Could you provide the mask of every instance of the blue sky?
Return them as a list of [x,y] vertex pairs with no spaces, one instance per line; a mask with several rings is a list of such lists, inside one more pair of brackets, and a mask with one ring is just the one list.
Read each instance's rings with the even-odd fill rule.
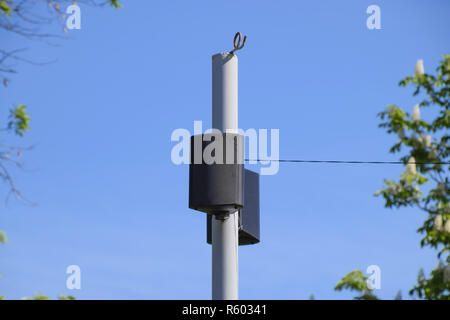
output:
[[[188,209],[188,166],[175,166],[170,159],[172,130],[179,128],[193,129],[193,120],[203,120],[205,129],[211,126],[211,55],[231,49],[234,33],[240,31],[248,36],[245,48],[239,52],[239,123],[241,128],[275,128],[280,130],[280,158],[359,160],[398,160],[387,151],[394,140],[378,128],[376,114],[389,104],[397,104],[410,112],[419,99],[412,97],[412,90],[397,87],[398,80],[412,73],[417,59],[423,59],[426,71],[434,71],[443,53],[449,53],[450,23],[448,16],[450,5],[447,1],[222,1],[159,1],[123,1],[123,10],[81,6],[82,29],[68,31],[70,39],[59,41],[59,48],[0,33],[2,48],[30,47],[27,57],[43,61],[58,59],[56,63],[40,67],[21,63],[8,88],[0,88],[1,118],[5,120],[9,106],[20,103],[26,104],[32,119],[30,132],[22,139],[1,138],[11,143],[37,146],[23,156],[27,171],[13,170],[16,183],[37,206],[31,207],[15,201],[0,207],[0,228],[7,232],[9,243],[0,247],[0,293],[14,299],[40,292],[55,298],[59,294],[72,294],[81,299],[209,299],[211,282],[211,248],[206,242],[206,215]],[[313,293],[317,299],[348,299],[353,294],[333,292],[334,285],[349,271],[375,264],[381,267],[381,290],[376,292],[381,298],[392,299],[400,288],[404,297],[415,282],[418,270],[423,267],[427,272],[437,264],[434,251],[420,248],[417,230],[425,216],[416,209],[389,210],[383,208],[383,201],[372,194],[382,186],[383,178],[396,178],[403,168],[399,166],[365,165],[281,164],[278,175],[261,177],[261,243],[240,248],[240,299],[306,299]],[[82,290],[66,290],[66,267],[73,264],[81,266]],[[381,7],[381,30],[368,30],[366,9],[371,3]],[[6,194],[7,188],[2,184],[0,194]]]

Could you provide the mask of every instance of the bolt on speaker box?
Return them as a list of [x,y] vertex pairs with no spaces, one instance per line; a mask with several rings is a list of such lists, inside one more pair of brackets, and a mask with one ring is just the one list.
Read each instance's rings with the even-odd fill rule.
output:
[[216,129],[211,133],[191,136],[191,161],[189,169],[189,208],[211,214],[221,215],[236,211],[243,206],[243,183],[244,149],[244,138],[242,135],[230,133],[222,133]]
[[[245,245],[254,244],[260,242],[260,210],[259,187],[259,174],[250,170],[244,169],[244,206],[239,211],[239,245]],[[212,241],[211,226],[213,216],[209,214],[207,216],[207,241],[210,245]]]

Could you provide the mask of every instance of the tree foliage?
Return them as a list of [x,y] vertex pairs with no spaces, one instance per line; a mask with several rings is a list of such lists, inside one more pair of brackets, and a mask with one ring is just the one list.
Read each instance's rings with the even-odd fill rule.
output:
[[[417,285],[412,288],[409,293],[425,299],[450,299],[450,202],[449,160],[450,150],[448,143],[449,139],[450,115],[450,55],[444,55],[434,75],[424,73],[422,61],[418,61],[414,75],[407,77],[399,82],[400,87],[414,86],[413,96],[417,97],[421,96],[422,100],[412,110],[411,114],[396,105],[388,105],[386,109],[377,115],[381,120],[379,127],[385,129],[388,134],[395,135],[397,141],[389,149],[390,153],[400,154],[400,160],[407,166],[397,179],[385,179],[383,188],[374,194],[383,198],[386,208],[417,207],[425,213],[425,219],[423,224],[417,231],[423,236],[420,242],[421,247],[430,247],[437,250],[437,257],[441,262],[430,274],[427,279],[422,272],[419,276]],[[425,110],[431,120],[422,119],[421,114]],[[341,284],[341,287],[351,289],[351,283],[346,287]]]
[[17,135],[22,136],[24,135],[25,131],[27,131],[30,129],[29,126],[30,118],[26,111],[26,106],[22,104],[17,105],[15,108],[10,110],[10,114],[9,118],[10,118],[8,125],[8,129],[13,130],[14,130]]
[[[64,25],[66,14],[63,6],[77,3],[77,0],[23,0],[19,1],[9,0],[0,0],[0,31],[8,32],[25,38],[31,40],[47,41],[48,39],[61,38],[56,34],[49,34],[41,29],[57,21]],[[16,196],[19,200],[25,200],[22,196],[21,192],[16,188],[8,168],[10,164],[22,168],[22,164],[16,159],[21,156],[23,149],[22,148],[3,143],[4,135],[0,135],[0,180],[9,185],[10,191],[7,198],[12,194]],[[20,49],[7,50],[6,48],[0,47],[0,80],[5,88],[9,85],[9,75],[18,73],[11,62],[22,62],[40,65],[41,63],[27,59],[20,55],[26,50]],[[30,130],[30,117],[26,111],[27,107],[23,104],[19,104],[10,109],[8,122],[6,127],[0,130],[0,134],[7,132],[12,132],[16,135],[22,137],[26,131]],[[121,3],[117,0],[106,0],[102,1],[90,0],[79,0],[78,3],[83,3],[87,5],[101,6],[109,3],[113,7],[117,9],[121,8]],[[0,230],[0,243],[6,243],[7,239],[5,231]],[[46,300],[49,298],[40,294],[28,299],[39,300]],[[59,300],[71,300],[76,299],[72,296],[59,296]],[[0,296],[1,301],[6,296]],[[4,46],[4,41],[0,46]],[[63,30],[67,31],[64,26]]]
[[[51,300],[50,297],[44,295],[40,293],[37,294],[36,294],[32,297],[25,297],[21,299],[25,300]],[[73,296],[71,295],[65,296],[67,295],[59,295],[57,298],[57,300],[75,300],[77,299]]]
[[334,288],[337,291],[348,290],[357,292],[361,295],[355,297],[355,299],[360,300],[378,300],[378,298],[373,294],[373,290],[369,289],[367,283],[368,279],[361,270],[354,270],[349,273],[342,278]]
[[[44,29],[56,21],[62,25],[62,29],[66,32],[65,25],[66,14],[64,7],[76,3],[82,3],[88,5],[101,6],[109,3],[113,7],[117,9],[122,7],[118,0],[78,0],[27,0],[16,1],[10,0],[0,0],[0,32],[7,32],[24,38],[28,40],[34,40],[48,42],[50,39],[61,38],[59,34],[55,33],[49,33]],[[15,186],[11,175],[8,169],[8,165],[13,165],[19,167],[23,166],[18,160],[24,149],[3,143],[4,135],[0,135],[0,179],[10,186],[10,190],[7,201],[10,195],[14,195],[18,200],[24,200],[22,194]],[[47,64],[27,59],[22,54],[27,50],[23,48],[17,49],[6,49],[6,42],[0,43],[0,80],[4,87],[8,86],[10,82],[9,76],[18,72],[15,67],[15,62],[22,62],[40,65]],[[1,132],[12,132],[21,137],[29,130],[30,117],[26,110],[28,108],[23,104],[19,104],[11,108],[6,128],[0,129]]]

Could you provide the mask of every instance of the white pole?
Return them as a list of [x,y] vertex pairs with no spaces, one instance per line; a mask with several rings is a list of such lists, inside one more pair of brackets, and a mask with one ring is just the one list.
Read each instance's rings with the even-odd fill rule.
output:
[[[227,216],[220,220],[213,216],[212,223],[212,300],[238,300],[238,211]],[[227,53],[213,55],[212,60],[212,127],[223,132],[227,132],[238,133],[238,60],[236,55]]]

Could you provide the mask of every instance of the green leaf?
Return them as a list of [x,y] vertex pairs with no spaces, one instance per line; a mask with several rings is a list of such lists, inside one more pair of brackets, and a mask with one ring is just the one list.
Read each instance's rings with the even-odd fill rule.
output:
[[357,296],[353,299],[362,300],[378,300],[378,297],[373,294],[372,290],[369,289],[367,285],[367,280],[368,278],[364,276],[363,272],[360,270],[353,270],[342,278],[335,287],[334,290],[338,291],[347,290],[360,292],[362,294],[359,296]]
[[338,283],[335,288],[336,291],[340,291],[344,289],[348,289],[352,291],[366,291],[367,289],[367,284],[366,282],[367,278],[362,274],[364,273],[360,270],[354,270],[349,273],[342,278]]
[[1,230],[0,231],[0,243],[6,243],[7,241],[7,237],[5,232]]
[[122,6],[118,0],[110,0],[111,5],[116,9],[118,9],[122,8]]
[[7,3],[5,0],[0,0],[0,10],[1,12],[9,17],[11,17],[11,13],[13,10]]
[[76,298],[75,297],[71,295],[67,296],[63,295],[59,295],[58,298],[58,300],[76,300]]
[[50,298],[41,294],[42,293],[37,293],[39,294],[36,294],[32,297],[24,297],[21,299],[26,300],[50,300]]
[[13,129],[17,135],[22,136],[24,135],[25,131],[29,131],[30,130],[29,125],[30,120],[31,120],[26,111],[26,106],[22,104],[17,105],[15,108],[10,110],[10,117],[9,115],[10,120],[8,124],[8,129]]

